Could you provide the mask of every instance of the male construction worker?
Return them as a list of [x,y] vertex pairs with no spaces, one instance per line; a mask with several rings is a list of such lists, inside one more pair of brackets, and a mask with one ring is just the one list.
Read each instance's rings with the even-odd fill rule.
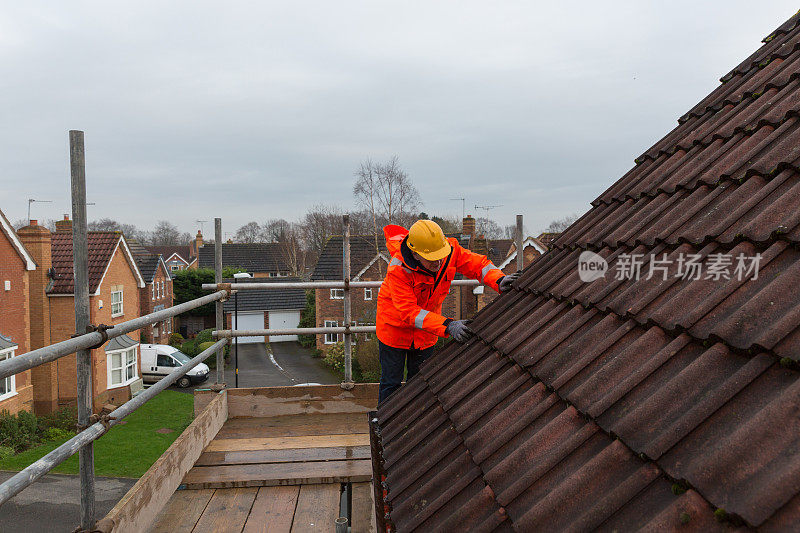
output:
[[391,258],[386,277],[379,291],[376,323],[381,371],[379,404],[400,387],[406,365],[408,380],[417,373],[422,362],[430,356],[438,337],[451,337],[460,342],[467,342],[472,336],[467,320],[455,320],[441,316],[441,307],[456,273],[475,279],[501,293],[510,290],[519,273],[506,276],[485,257],[461,247],[456,239],[447,239],[439,225],[430,220],[418,220],[408,229],[391,224],[383,229]]

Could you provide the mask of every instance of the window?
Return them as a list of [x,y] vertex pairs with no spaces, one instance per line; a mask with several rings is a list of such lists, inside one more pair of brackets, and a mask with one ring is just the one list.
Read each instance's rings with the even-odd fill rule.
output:
[[[13,375],[0,379],[0,400],[16,395],[15,382],[15,376]],[[0,351],[0,361],[2,361],[14,357],[16,346]]]
[[273,272],[269,272],[268,277],[277,277],[280,275],[277,273]]
[[170,266],[170,270],[173,271],[178,271],[179,269],[179,267],[177,265],[173,264],[171,265]]
[[124,308],[123,307],[123,286],[112,286],[111,299],[111,307],[112,317],[115,317],[123,315]]
[[[364,333],[364,340],[367,341],[371,340],[372,336],[372,334],[368,332],[366,333]],[[365,323],[361,325],[368,326],[373,326],[376,324],[372,323]]]
[[364,288],[364,300],[372,300],[372,288]]
[[331,289],[330,292],[330,299],[343,299],[344,297],[344,289]]
[[[339,341],[341,336],[340,334],[326,333],[324,337],[324,344],[333,344]],[[324,327],[338,327],[338,321],[324,320]]]
[[129,349],[110,352],[107,352],[108,382],[108,388],[117,387],[127,385],[139,378],[138,377],[136,367],[136,356],[137,348],[135,346]]
[[154,300],[156,299],[156,284],[154,281],[151,287],[151,295],[152,293],[151,299]]
[[159,323],[156,323],[152,325],[152,333],[154,340],[160,336],[159,325]]

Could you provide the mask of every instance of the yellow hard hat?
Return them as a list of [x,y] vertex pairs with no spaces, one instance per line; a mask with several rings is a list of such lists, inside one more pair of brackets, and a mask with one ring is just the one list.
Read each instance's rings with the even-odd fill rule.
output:
[[431,220],[419,220],[413,224],[409,230],[408,241],[408,247],[422,257],[430,261],[436,261],[445,257],[450,253],[451,247],[439,225]]

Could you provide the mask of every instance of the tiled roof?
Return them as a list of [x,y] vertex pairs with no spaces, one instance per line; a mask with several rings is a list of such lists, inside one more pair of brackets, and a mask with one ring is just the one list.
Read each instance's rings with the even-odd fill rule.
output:
[[[72,234],[68,232],[56,232],[51,235],[52,265],[55,271],[55,275],[52,286],[48,292],[52,294],[73,294],[74,288],[72,242]],[[96,291],[105,270],[121,237],[121,233],[117,232],[97,231],[90,231],[88,236],[89,291],[91,295]]]
[[140,343],[125,335],[121,335],[107,342],[103,349],[107,352],[111,351],[122,350],[138,345]]
[[139,243],[137,240],[129,238],[127,241],[129,248],[134,257],[140,272],[146,283],[150,283],[153,281],[159,265],[161,256],[157,253],[153,253]]
[[[177,253],[182,258],[186,261],[190,261],[190,246],[186,245],[187,246],[148,246],[147,248],[151,253],[160,254],[162,255],[165,261],[170,258],[173,254]],[[212,256],[212,264],[213,262],[213,254]]]
[[498,265],[504,261],[513,242],[513,239],[495,239],[493,240],[489,240],[488,244],[489,248],[489,252],[487,256],[495,265]]
[[[553,249],[528,267],[511,292],[501,296],[479,313],[471,325],[479,337],[467,346],[451,343],[423,366],[420,373],[379,407],[377,419],[382,455],[377,474],[384,475],[390,521],[399,530],[653,530],[686,528],[708,531],[739,525],[774,530],[800,530],[800,303],[800,31],[797,14],[766,39],[762,48],[723,79],[723,84],[680,120],[679,126],[640,158],[634,168],[599,197],[588,212],[558,238]],[[762,254],[758,278],[706,280],[717,254],[735,256]],[[589,250],[608,260],[609,269],[604,278],[582,283],[578,273],[578,255]],[[616,275],[624,254],[644,255],[641,280]],[[679,254],[701,256],[701,278],[676,276]],[[651,256],[671,261],[648,280]]]
[[0,350],[4,350],[15,347],[19,345],[10,337],[5,336],[0,333]]
[[[313,280],[341,281],[343,277],[342,265],[343,259],[343,236],[335,235],[329,239],[320,255],[311,278]],[[375,240],[374,235],[355,235],[350,237],[351,274],[354,277],[370,263],[376,257]],[[384,255],[388,256],[382,235],[378,239],[379,249]]]
[[[287,272],[291,270],[286,260],[280,243],[256,243],[252,244],[238,243],[223,243],[222,248],[222,257],[223,267],[239,267],[245,269],[249,272]],[[199,253],[199,268],[214,268],[214,256],[215,244],[204,244]]]
[[[273,290],[245,290],[237,292],[238,306],[238,311],[301,310],[305,308],[306,298],[304,289],[287,289]],[[298,278],[282,277],[280,278],[250,278],[226,279],[225,282],[246,283],[274,283],[297,282],[302,280]],[[234,312],[236,305],[235,298],[230,298],[224,302],[224,312]]]

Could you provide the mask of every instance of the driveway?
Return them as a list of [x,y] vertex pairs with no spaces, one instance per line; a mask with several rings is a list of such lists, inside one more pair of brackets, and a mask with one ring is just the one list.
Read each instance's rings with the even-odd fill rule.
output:
[[[80,525],[80,482],[78,476],[71,475],[47,474],[0,507],[0,531],[21,531],[27,533],[69,533]],[[137,479],[97,477],[95,482],[96,498],[96,518],[103,518],[135,483]],[[15,472],[0,471],[0,483],[13,476]]]
[[[239,344],[239,387],[255,387],[288,386],[305,383],[336,384],[340,382],[339,378],[330,370],[324,366],[321,360],[312,356],[311,350],[303,347],[298,342],[278,342],[267,345],[260,343]],[[233,387],[235,383],[234,365],[235,365],[234,353],[232,348],[230,363],[226,367],[225,378],[228,386]],[[268,353],[268,345],[272,354]]]

